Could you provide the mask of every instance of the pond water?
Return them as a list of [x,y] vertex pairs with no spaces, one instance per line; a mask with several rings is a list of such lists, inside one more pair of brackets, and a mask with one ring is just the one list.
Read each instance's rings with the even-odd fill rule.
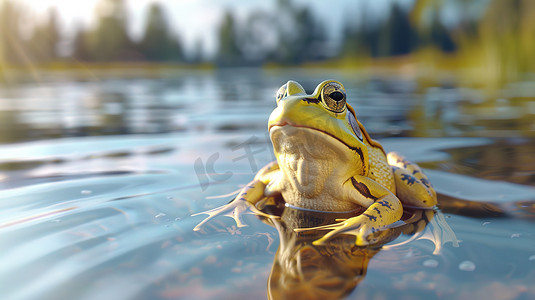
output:
[[[315,286],[312,279],[297,284],[291,297],[309,298],[310,291],[320,291],[314,295],[360,299],[535,299],[535,97],[534,83],[525,82],[510,84],[502,91],[503,97],[489,100],[482,91],[458,87],[452,79],[432,84],[392,77],[372,77],[326,70],[263,71],[259,70],[132,72],[77,74],[57,72],[39,74],[38,79],[21,79],[18,83],[0,87],[0,266],[0,289],[3,299],[263,299],[269,296],[285,298],[281,279],[293,270],[287,268],[284,253],[293,246],[282,225],[251,215],[244,216],[247,227],[237,228],[230,218],[221,217],[211,220],[199,233],[192,230],[204,217],[190,215],[228,203],[236,191],[252,179],[259,168],[274,159],[266,123],[275,105],[274,92],[289,79],[298,80],[310,93],[319,82],[331,78],[343,82],[358,117],[374,138],[379,138],[387,151],[397,151],[423,166],[439,195],[442,211],[432,219],[442,221],[417,233],[405,231],[381,249],[352,250],[352,256],[332,274],[320,269],[322,256],[307,247],[299,255],[314,258],[300,276],[334,277]],[[440,228],[450,227],[456,238],[445,238],[438,254],[428,233],[442,234]],[[328,259],[340,258],[333,249]]]

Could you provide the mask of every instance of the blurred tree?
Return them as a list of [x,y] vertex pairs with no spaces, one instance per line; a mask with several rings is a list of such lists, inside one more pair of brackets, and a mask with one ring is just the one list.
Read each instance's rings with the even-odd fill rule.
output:
[[196,40],[195,44],[194,45],[191,57],[187,60],[190,62],[195,63],[199,63],[203,61],[204,59],[203,49],[203,45],[202,40]]
[[340,48],[340,55],[343,57],[370,57],[370,46],[367,39],[367,26],[366,28],[367,20],[366,13],[363,9],[360,13],[360,18],[357,24],[354,19],[350,17],[346,17],[346,23],[343,30],[342,41]]
[[274,17],[274,22],[277,31],[276,46],[277,47],[273,56],[273,59],[280,62],[287,63],[294,61],[295,57],[295,52],[294,48],[298,33],[295,29],[295,9],[289,0],[278,0]]
[[[455,40],[453,32],[445,26],[441,20],[440,12],[442,11],[446,1],[442,0],[416,0],[414,5],[410,13],[410,19],[413,26],[417,28],[421,43],[421,46],[431,46],[447,53],[456,51],[458,46]],[[454,3],[460,7],[465,8],[460,13],[461,21],[456,30],[458,34],[462,32],[468,34],[467,38],[472,38],[473,28],[470,33],[470,24],[466,15],[467,7],[467,1],[461,0],[449,0],[450,4]]]
[[37,62],[47,62],[52,61],[58,58],[57,46],[60,40],[60,36],[58,28],[57,13],[56,9],[52,8],[48,10],[48,16],[47,20],[44,24],[35,26],[31,39],[27,42],[28,48],[30,50],[32,61]]
[[365,26],[363,36],[364,43],[368,45],[371,57],[377,57],[381,55],[381,32],[383,24],[379,23],[377,24],[370,24]]
[[169,28],[162,7],[157,3],[153,3],[149,9],[147,18],[147,22],[143,37],[140,43],[140,49],[146,60],[153,61],[183,60],[182,49],[178,39],[169,32]]
[[223,20],[219,28],[218,33],[219,40],[218,47],[218,52],[216,57],[216,61],[219,65],[228,66],[236,65],[242,63],[242,59],[241,52],[238,45],[238,38],[237,29],[234,18],[230,12],[226,12],[223,18]]
[[392,56],[409,54],[414,48],[417,36],[415,31],[414,31],[410,22],[408,13],[403,10],[397,2],[392,2],[390,9],[390,13],[386,22],[381,26],[378,53],[381,56]]
[[316,20],[312,12],[307,8],[303,8],[298,11],[296,18],[297,19],[299,36],[297,40],[297,47],[296,52],[301,53],[299,61],[306,60],[304,61],[316,60],[325,58],[330,54],[328,51],[327,35],[325,29],[318,20]]
[[79,61],[87,61],[91,59],[89,48],[89,36],[87,31],[81,26],[79,26],[75,34],[73,42],[73,50],[72,57]]
[[324,29],[307,7],[300,8],[295,6],[288,0],[278,0],[275,18],[278,32],[276,55],[277,60],[283,63],[300,63],[306,60],[314,60],[324,58],[329,55],[327,45],[327,36]]
[[20,36],[20,25],[22,13],[20,7],[10,0],[6,0],[1,3],[0,10],[0,64],[21,64],[24,60],[24,56],[28,54],[24,52],[23,41]]
[[441,22],[437,11],[434,11],[433,18],[430,28],[430,42],[437,48],[444,52],[448,53],[453,52],[457,49],[457,45],[454,41],[450,32]]
[[45,28],[45,34],[47,37],[47,42],[45,46],[46,51],[49,59],[57,59],[59,55],[58,54],[58,47],[61,37],[59,29],[58,14],[56,8],[50,8],[48,14],[48,21]]
[[[360,12],[360,19],[358,23],[350,17],[346,17],[347,22],[344,31],[342,47],[341,51],[349,57],[377,57],[381,55],[389,55],[381,52],[389,52],[389,49],[382,49],[382,43],[383,38],[381,34],[387,32],[387,29],[383,29],[386,25],[385,21],[377,21],[377,19],[369,17],[370,12],[366,10],[366,6],[363,6],[363,8]],[[390,38],[390,35],[384,38]]]
[[527,72],[535,72],[535,61],[533,58],[535,51],[535,1],[529,0],[524,0],[502,1],[494,0],[489,6],[480,23],[479,30],[483,55],[485,59],[483,63],[488,70],[497,73],[501,79],[517,80]]
[[275,49],[277,45],[277,31],[276,26],[272,26],[275,22],[274,16],[266,11],[259,10],[250,14],[248,17],[244,27],[240,30],[238,37],[238,47],[243,55],[243,59],[250,65],[258,65],[267,60],[271,60],[274,56]]
[[90,59],[98,61],[120,61],[129,60],[133,45],[127,33],[127,14],[123,0],[102,0],[97,7],[97,23],[96,28],[88,33],[88,53]]

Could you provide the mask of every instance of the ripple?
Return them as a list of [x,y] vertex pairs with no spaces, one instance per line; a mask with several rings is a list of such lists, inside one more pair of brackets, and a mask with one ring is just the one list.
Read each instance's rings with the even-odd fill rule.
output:
[[[45,213],[49,210],[55,210],[75,206],[91,206],[102,202],[118,200],[136,196],[197,187],[193,180],[176,174],[164,172],[147,172],[144,174],[140,173],[117,176],[99,177],[84,177],[70,180],[32,185],[3,191],[0,197],[0,221],[8,219],[22,219],[39,214]],[[14,198],[18,201],[8,201]]]
[[[177,227],[163,226],[153,222],[154,214],[151,209],[161,207],[160,211],[157,215],[183,218],[192,212],[186,204],[174,210],[170,208],[181,202],[179,197],[167,198],[167,192],[155,191],[136,196],[131,195],[124,196],[120,202],[110,201],[110,192],[93,199],[91,204],[60,211],[54,214],[48,207],[45,214],[26,219],[19,218],[15,224],[6,224],[2,230],[2,243],[11,245],[0,258],[3,267],[0,271],[0,277],[8,279],[2,281],[2,291],[13,298],[36,299],[44,293],[50,298],[65,298],[70,299],[79,298],[85,287],[80,285],[80,279],[85,277],[87,282],[104,270],[112,266],[130,273],[129,263],[140,267],[159,257],[158,250],[164,240],[172,240],[179,233],[183,242],[192,239],[194,223],[189,222],[196,220],[181,221],[181,228],[177,231]],[[149,278],[145,285],[152,284],[155,278]],[[18,288],[20,281],[25,283],[25,289]],[[108,198],[108,201],[97,201],[97,198]],[[123,291],[115,289],[116,294]],[[139,288],[145,286],[140,283]]]
[[474,262],[466,260],[466,261],[461,262],[459,265],[459,270],[464,271],[470,272],[475,270],[476,268],[476,266]]
[[439,263],[437,260],[432,259],[428,259],[423,262],[423,266],[430,268],[434,268],[438,267]]
[[[277,245],[277,231],[250,215],[254,225],[230,233],[231,220],[227,218],[215,218],[204,234],[194,233],[192,229],[200,219],[188,217],[204,206],[225,203],[234,196],[232,191],[252,177],[247,160],[236,164],[232,161],[233,156],[222,155],[216,167],[218,171],[232,170],[235,174],[229,181],[210,184],[210,191],[202,193],[191,162],[215,149],[231,149],[222,142],[228,139],[221,138],[214,147],[182,145],[179,152],[173,147],[148,146],[144,148],[135,143],[130,155],[108,155],[125,151],[125,146],[115,145],[109,149],[94,152],[92,158],[87,158],[84,151],[56,163],[39,164],[29,171],[25,169],[8,171],[1,184],[21,184],[4,190],[0,195],[0,237],[3,249],[7,250],[0,255],[0,278],[7,278],[0,283],[3,297],[27,299],[97,299],[104,298],[139,299],[153,299],[177,295],[196,299],[195,289],[211,292],[216,297],[254,282],[263,290],[265,286],[275,250],[270,245]],[[422,261],[419,252],[432,253],[432,243],[413,241],[409,247],[412,259],[419,263],[399,266],[410,282],[415,282],[410,270],[425,273],[444,273],[440,276],[457,276],[460,271],[469,272],[493,267],[470,254],[476,249],[506,249],[518,255],[512,258],[504,257],[509,264],[515,264],[514,258],[519,257],[523,262],[535,260],[532,241],[527,238],[510,238],[511,234],[522,232],[522,237],[532,236],[532,229],[525,224],[496,219],[489,223],[453,215],[448,221],[459,237],[466,241],[461,248],[444,247],[445,257],[429,256]],[[498,185],[508,191],[527,193],[526,187],[483,180],[472,186],[472,179],[456,174],[434,171],[431,176],[438,189],[458,189],[461,196],[471,195],[469,188],[473,187],[482,199],[494,193],[493,186]],[[372,264],[366,280],[388,290],[383,281],[391,275],[375,277],[383,271]],[[203,145],[212,145],[211,136],[202,136]],[[234,141],[241,142],[247,140],[244,136],[235,136]],[[265,232],[269,232],[270,242],[266,238]],[[238,269],[247,271],[231,273]],[[494,195],[506,195],[503,191]],[[212,196],[223,194],[223,198]],[[218,289],[226,293],[217,294]]]
[[[16,298],[35,299],[46,293],[50,298],[67,299],[79,298],[83,291],[92,295],[101,293],[100,289],[87,290],[83,285],[92,280],[98,282],[98,274],[108,273],[113,268],[113,274],[104,277],[107,283],[105,290],[108,296],[112,294],[124,299],[133,297],[141,290],[169,274],[196,264],[205,254],[185,245],[175,250],[187,256],[176,256],[175,251],[161,252],[161,246],[171,240],[179,233],[183,242],[192,240],[195,236],[192,230],[178,232],[172,228],[149,224],[140,220],[134,224],[120,224],[125,218],[119,214],[104,217],[101,211],[95,211],[91,214],[100,217],[60,231],[53,232],[12,248],[11,252],[4,259],[12,258],[13,263],[0,270],[0,276],[7,279],[3,284],[3,292]],[[132,271],[141,275],[132,286]],[[19,289],[14,283],[25,281],[25,289]],[[122,276],[129,279],[129,288],[125,290],[127,282],[121,283]],[[193,222],[181,226],[193,228]],[[108,231],[101,227],[106,224],[110,226]],[[164,266],[161,261],[174,262]],[[110,285],[109,281],[118,283],[120,285]],[[140,274],[151,274],[144,277]],[[33,251],[38,247],[40,251]],[[33,274],[31,278],[26,275]]]

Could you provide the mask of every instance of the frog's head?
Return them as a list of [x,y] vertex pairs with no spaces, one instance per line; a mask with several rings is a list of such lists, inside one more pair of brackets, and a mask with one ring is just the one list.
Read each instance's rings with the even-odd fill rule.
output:
[[[340,163],[345,167],[344,175],[367,175],[369,171],[368,149],[363,140],[361,125],[357,120],[353,108],[346,101],[346,91],[341,83],[333,80],[328,80],[319,84],[311,95],[307,94],[301,85],[294,81],[289,81],[280,88],[276,95],[277,107],[270,116],[268,125],[276,156],[280,165],[281,156],[286,160],[298,160],[302,158]],[[287,157],[288,152],[294,153]]]

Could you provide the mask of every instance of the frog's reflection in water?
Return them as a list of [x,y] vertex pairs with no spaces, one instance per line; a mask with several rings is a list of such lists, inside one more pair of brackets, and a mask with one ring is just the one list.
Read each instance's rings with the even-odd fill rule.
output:
[[323,245],[315,246],[311,243],[322,237],[326,231],[311,231],[295,232],[294,229],[318,226],[335,222],[339,219],[345,219],[355,215],[355,212],[347,213],[328,213],[302,210],[277,204],[264,206],[262,210],[271,214],[280,216],[280,218],[267,218],[263,220],[278,229],[280,240],[280,245],[275,257],[268,283],[268,298],[273,299],[339,299],[351,293],[366,275],[368,263],[382,248],[385,244],[394,240],[402,233],[413,234],[421,233],[436,213],[432,210],[421,210],[405,211],[403,221],[396,224],[382,233],[380,242],[366,247],[355,246],[355,236],[343,234],[337,236]]

